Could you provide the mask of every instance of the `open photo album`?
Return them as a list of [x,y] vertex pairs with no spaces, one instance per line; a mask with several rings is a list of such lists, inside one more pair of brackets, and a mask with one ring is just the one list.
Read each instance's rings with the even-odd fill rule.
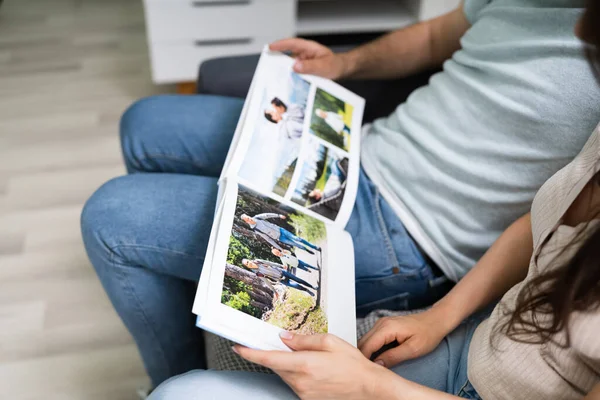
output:
[[328,79],[293,73],[294,60],[286,55],[263,50],[220,178],[216,212],[193,309],[198,318],[197,326],[238,343],[255,348],[269,350],[288,350],[278,337],[282,329],[304,334],[332,333],[356,346],[353,243],[350,236],[344,229],[353,209],[358,184],[361,125],[365,100]]

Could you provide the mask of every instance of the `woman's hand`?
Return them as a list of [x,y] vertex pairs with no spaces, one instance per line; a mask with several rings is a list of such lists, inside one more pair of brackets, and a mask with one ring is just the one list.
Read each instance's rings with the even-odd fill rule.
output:
[[334,53],[331,49],[316,42],[303,39],[294,38],[276,41],[269,46],[272,51],[291,52],[296,59],[294,66],[294,70],[299,73],[316,75],[335,80],[343,78],[349,74],[350,68],[350,61],[345,53]]
[[422,356],[434,350],[441,341],[453,328],[444,323],[444,318],[436,313],[433,308],[424,312],[416,314],[396,317],[388,317],[380,319],[369,332],[362,337],[358,344],[360,350],[367,359],[384,346],[397,341],[399,346],[386,351],[378,356],[374,361],[387,367],[391,367],[404,361]]
[[355,348],[333,335],[298,335],[284,332],[281,340],[295,352],[256,350],[237,345],[233,349],[246,360],[262,365],[275,371],[294,391],[303,400],[342,399],[346,400],[379,398],[385,387],[385,380],[397,378],[394,374],[382,367],[369,361]]

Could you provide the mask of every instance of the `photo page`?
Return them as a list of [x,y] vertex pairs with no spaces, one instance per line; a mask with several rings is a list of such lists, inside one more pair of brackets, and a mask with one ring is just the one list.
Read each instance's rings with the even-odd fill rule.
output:
[[235,182],[228,181],[218,219],[220,223],[212,235],[193,310],[199,317],[198,326],[250,347],[266,349],[286,349],[279,339],[279,333],[283,330],[304,334],[333,333],[355,345],[354,282],[354,264],[351,239],[348,233],[320,220],[306,214],[292,204],[287,205]]
[[239,139],[234,141],[231,159],[223,175],[227,177],[235,176],[238,180],[262,193],[270,193],[281,201],[291,201],[305,208],[306,213],[324,221],[333,221],[343,228],[349,218],[353,207],[358,182],[361,124],[364,107],[364,100],[333,82],[318,77],[298,74],[293,71],[293,59],[285,55],[266,51],[261,58],[253,84],[249,106],[244,116],[243,126],[238,126]]

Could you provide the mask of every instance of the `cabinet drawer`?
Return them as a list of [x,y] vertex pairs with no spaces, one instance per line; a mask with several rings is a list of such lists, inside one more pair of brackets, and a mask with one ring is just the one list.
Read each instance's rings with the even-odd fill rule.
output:
[[151,43],[175,43],[187,40],[235,39],[258,37],[268,35],[280,38],[291,36],[295,33],[295,21],[296,17],[295,2],[287,0],[228,0],[206,1],[191,0],[187,1],[167,2],[159,0],[147,0],[145,5],[147,32]]
[[150,48],[153,81],[158,84],[191,81],[197,80],[198,69],[201,63],[206,60],[218,57],[249,54],[260,53],[264,45],[275,39],[271,37],[262,37],[249,40],[232,40],[227,43],[223,42],[216,44],[201,42],[196,43],[164,44],[153,44]]

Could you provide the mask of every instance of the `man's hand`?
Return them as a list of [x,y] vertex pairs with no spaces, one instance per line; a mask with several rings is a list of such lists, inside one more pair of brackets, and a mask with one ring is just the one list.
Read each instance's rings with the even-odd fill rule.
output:
[[384,346],[397,341],[400,346],[386,351],[377,357],[375,362],[388,367],[394,366],[404,361],[422,356],[434,350],[441,341],[449,332],[450,327],[444,327],[443,321],[431,310],[417,314],[404,316],[381,318],[374,326],[359,342],[358,346],[363,355],[368,358]]
[[295,352],[253,350],[236,344],[234,350],[247,360],[272,369],[287,383],[302,400],[317,400],[329,399],[352,400],[380,398],[387,386],[398,378],[392,372],[368,360],[355,348],[333,335],[298,335],[284,332],[281,340]]
[[311,74],[334,80],[338,80],[347,76],[350,69],[350,60],[346,59],[345,53],[336,54],[331,49],[316,42],[309,40],[294,38],[276,41],[269,46],[272,51],[291,52],[296,59],[294,66],[294,70],[299,73],[306,74]]

